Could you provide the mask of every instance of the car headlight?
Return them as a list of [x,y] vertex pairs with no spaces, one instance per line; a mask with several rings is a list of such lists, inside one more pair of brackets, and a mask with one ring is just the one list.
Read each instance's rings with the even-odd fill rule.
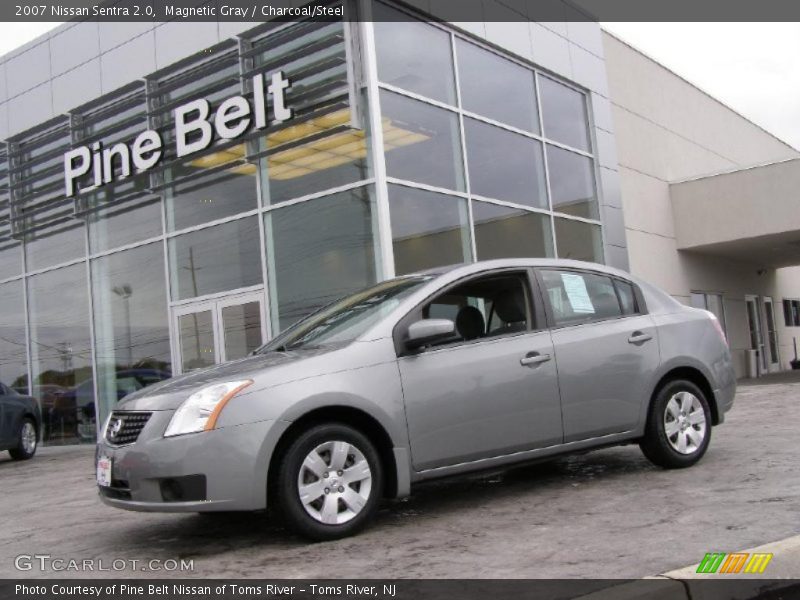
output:
[[210,385],[192,394],[188,399],[184,401],[174,414],[163,436],[168,437],[210,430],[214,429],[220,413],[229,400],[243,389],[252,384],[253,380],[241,380]]

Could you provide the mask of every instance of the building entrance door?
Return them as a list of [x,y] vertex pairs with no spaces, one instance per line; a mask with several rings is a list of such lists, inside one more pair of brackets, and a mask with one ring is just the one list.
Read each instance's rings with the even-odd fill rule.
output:
[[780,370],[780,362],[778,337],[775,320],[773,301],[771,297],[763,297],[764,314],[766,337],[766,345],[768,357],[768,371],[773,372]]
[[227,296],[179,306],[173,309],[177,339],[177,347],[179,372],[184,373],[243,357],[262,345],[266,337],[266,332],[263,308],[263,293],[257,292]]
[[764,342],[762,330],[762,318],[760,304],[758,296],[753,296],[749,295],[745,296],[746,308],[750,337],[750,348],[757,351],[757,377],[768,371],[767,358],[765,352]]

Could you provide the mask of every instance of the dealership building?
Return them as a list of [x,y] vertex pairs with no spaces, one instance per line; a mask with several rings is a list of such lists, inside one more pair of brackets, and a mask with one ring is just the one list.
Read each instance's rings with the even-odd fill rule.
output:
[[255,23],[221,22],[67,23],[0,59],[0,293],[0,383],[38,398],[46,418],[45,443],[94,442],[97,425],[125,394],[173,375],[241,357],[320,305],[378,280],[442,265],[504,257],[559,257],[607,263],[652,281],[680,300],[715,312],[724,326],[741,377],[789,368],[793,338],[800,328],[800,238],[800,153],[641,53],[563,7],[564,21],[540,23],[522,19],[510,1],[508,22],[428,22],[429,1],[421,0],[411,6],[361,2],[371,21]]

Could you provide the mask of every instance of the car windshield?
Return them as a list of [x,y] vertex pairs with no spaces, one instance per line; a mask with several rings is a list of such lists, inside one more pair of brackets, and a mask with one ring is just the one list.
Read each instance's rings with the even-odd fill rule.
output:
[[338,300],[300,321],[270,342],[255,352],[262,353],[291,350],[303,348],[345,344],[355,340],[392,311],[407,297],[433,278],[432,276],[411,276],[386,281]]

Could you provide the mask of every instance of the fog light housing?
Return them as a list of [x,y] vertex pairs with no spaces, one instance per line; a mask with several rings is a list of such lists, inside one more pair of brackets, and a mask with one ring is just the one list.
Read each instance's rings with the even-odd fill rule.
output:
[[206,500],[206,480],[205,475],[191,475],[182,477],[166,478],[159,481],[159,488],[163,502],[183,502],[202,501]]

